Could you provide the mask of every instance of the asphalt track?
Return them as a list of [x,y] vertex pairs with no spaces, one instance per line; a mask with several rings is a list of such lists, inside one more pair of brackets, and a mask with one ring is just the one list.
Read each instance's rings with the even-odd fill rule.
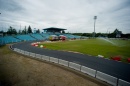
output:
[[92,56],[76,53],[62,51],[52,50],[46,49],[35,47],[31,45],[31,42],[22,42],[24,43],[19,43],[12,45],[12,48],[17,48],[27,51],[32,52],[38,54],[44,55],[57,58],[65,60],[72,62],[79,63],[77,64],[83,65],[90,68],[103,72],[110,75],[124,80],[130,82],[130,64],[122,63],[123,62],[118,62],[111,60],[100,58]]

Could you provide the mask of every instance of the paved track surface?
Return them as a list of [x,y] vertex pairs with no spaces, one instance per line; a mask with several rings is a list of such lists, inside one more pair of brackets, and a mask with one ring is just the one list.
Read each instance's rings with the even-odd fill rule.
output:
[[118,62],[111,60],[100,58],[92,56],[85,55],[83,54],[68,52],[62,51],[52,50],[40,48],[32,46],[31,47],[31,42],[24,42],[22,43],[15,44],[11,47],[16,48],[18,48],[23,50],[35,53],[48,56],[57,58],[65,60],[72,62],[79,63],[77,64],[83,65],[90,68],[100,71],[113,76],[124,80],[130,82],[130,64],[122,63],[123,62]]

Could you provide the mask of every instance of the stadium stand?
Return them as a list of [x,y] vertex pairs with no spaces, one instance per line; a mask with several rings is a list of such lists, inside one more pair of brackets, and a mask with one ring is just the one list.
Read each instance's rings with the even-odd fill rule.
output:
[[29,41],[36,40],[36,39],[32,37],[28,34],[26,35],[18,35],[15,37],[23,41]]
[[40,34],[31,34],[32,37],[37,39],[38,40],[43,40],[47,38],[45,37],[44,37]]
[[[67,39],[73,39],[71,40],[75,39],[79,39],[82,37],[70,34],[65,34],[65,30],[66,30],[68,29],[59,28],[52,27],[43,29],[44,31],[44,33],[41,33],[37,34],[39,33],[34,33],[30,34],[20,35],[10,36],[0,37],[0,44],[4,44],[16,42],[24,41],[28,41],[41,40],[49,40],[49,38],[51,35],[55,35],[59,37],[61,35],[65,36]],[[0,36],[3,36],[1,33]]]
[[[50,36],[50,35],[54,34],[52,35],[57,35],[53,33],[45,33],[37,34],[39,33],[36,34],[30,34],[22,35],[8,36],[0,37],[0,45],[4,45],[5,44],[17,42],[26,41],[40,40],[48,40]],[[67,37],[67,39],[78,39],[81,37],[79,36],[78,36],[70,34],[64,34],[58,33],[57,36],[63,35]]]
[[17,39],[12,36],[7,36],[3,37],[0,37],[0,43],[1,45],[11,43],[16,42],[20,42],[22,40]]
[[77,36],[70,34],[62,34],[65,36],[69,39],[75,39],[73,38],[79,39],[80,37],[81,36]]
[[48,39],[50,35],[51,34],[45,33],[40,34],[46,39]]
[[77,36],[70,34],[63,34],[66,32],[64,31],[68,29],[59,28],[53,27],[49,27],[51,28],[47,28],[43,29],[45,33],[43,34],[55,35],[60,36],[58,35],[63,35],[67,37],[67,39],[79,39],[80,37],[81,36]]

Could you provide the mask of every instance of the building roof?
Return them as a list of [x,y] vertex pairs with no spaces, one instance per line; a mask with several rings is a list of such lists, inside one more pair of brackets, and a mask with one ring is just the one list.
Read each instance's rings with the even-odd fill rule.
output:
[[52,27],[43,29],[44,30],[68,30],[66,29],[59,28]]

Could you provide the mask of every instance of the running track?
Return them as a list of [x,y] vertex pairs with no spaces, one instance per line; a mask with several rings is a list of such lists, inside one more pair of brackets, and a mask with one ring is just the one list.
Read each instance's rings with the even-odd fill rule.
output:
[[48,56],[57,58],[65,60],[72,62],[79,63],[77,64],[83,65],[90,68],[103,72],[110,75],[124,80],[130,82],[130,64],[122,63],[123,62],[118,62],[111,60],[100,58],[99,58],[92,56],[76,53],[61,51],[53,50],[45,49],[36,47],[29,45],[32,43],[30,42],[22,42],[24,43],[19,43],[12,45],[12,48],[16,48],[24,50],[30,52],[34,53]]

